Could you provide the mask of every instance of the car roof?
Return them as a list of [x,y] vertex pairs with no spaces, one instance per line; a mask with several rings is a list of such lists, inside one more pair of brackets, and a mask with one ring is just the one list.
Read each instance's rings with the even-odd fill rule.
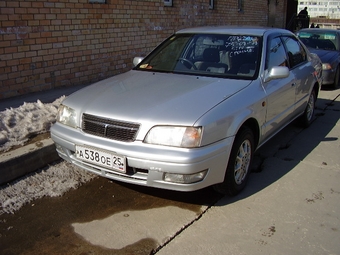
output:
[[340,30],[335,29],[323,28],[305,28],[303,29],[299,29],[301,30],[297,31],[297,33],[302,32],[333,32],[340,33]]
[[188,28],[177,31],[176,34],[192,33],[213,34],[249,34],[258,36],[262,36],[267,32],[287,33],[292,34],[290,31],[284,29],[267,27],[247,26],[203,26],[205,27],[200,27]]

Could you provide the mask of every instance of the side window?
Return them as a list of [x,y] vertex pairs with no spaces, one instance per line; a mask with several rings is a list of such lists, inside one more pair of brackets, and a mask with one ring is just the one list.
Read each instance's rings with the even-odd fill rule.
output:
[[265,69],[269,69],[275,66],[287,66],[287,58],[286,54],[285,49],[281,40],[279,37],[277,37],[272,39],[271,39],[269,43],[269,47],[267,53],[266,65]]
[[289,63],[291,68],[293,68],[301,63],[306,61],[307,60],[307,56],[305,51],[301,44],[294,38],[290,37],[283,37],[286,47],[289,59]]

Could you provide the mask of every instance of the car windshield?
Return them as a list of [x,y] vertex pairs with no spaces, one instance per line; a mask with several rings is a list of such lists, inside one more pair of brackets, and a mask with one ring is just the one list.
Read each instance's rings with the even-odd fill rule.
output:
[[337,41],[336,33],[334,32],[325,31],[319,30],[321,31],[299,31],[298,35],[302,42],[308,47],[317,49],[330,50],[339,50],[336,45],[338,45]]
[[247,35],[223,35],[201,34],[178,34],[170,37],[159,46],[138,65],[135,70],[176,73],[226,78],[245,79],[254,79],[258,76],[259,57],[261,53],[261,38],[257,36]]

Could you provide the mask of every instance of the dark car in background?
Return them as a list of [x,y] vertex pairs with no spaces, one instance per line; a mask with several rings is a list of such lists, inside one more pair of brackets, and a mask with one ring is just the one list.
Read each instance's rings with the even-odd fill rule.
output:
[[322,62],[322,71],[323,85],[332,85],[335,89],[339,88],[340,84],[340,30],[330,29],[310,28],[302,29],[297,32],[297,34],[300,39],[309,49],[313,53],[318,55]]

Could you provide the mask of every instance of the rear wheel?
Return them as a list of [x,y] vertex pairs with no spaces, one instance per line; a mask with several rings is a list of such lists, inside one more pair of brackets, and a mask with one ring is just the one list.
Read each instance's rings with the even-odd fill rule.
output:
[[254,148],[254,136],[252,131],[247,127],[243,127],[236,136],[231,152],[228,163],[224,180],[223,182],[218,184],[214,185],[214,188],[217,192],[231,196],[237,195],[240,191],[244,189],[250,172],[250,168],[253,156]]
[[339,65],[336,70],[335,77],[334,81],[333,86],[334,89],[338,89],[340,85],[340,70]]
[[309,97],[309,99],[307,105],[303,114],[300,118],[300,122],[303,127],[308,127],[311,123],[313,119],[315,109],[316,95],[314,90],[313,89]]

